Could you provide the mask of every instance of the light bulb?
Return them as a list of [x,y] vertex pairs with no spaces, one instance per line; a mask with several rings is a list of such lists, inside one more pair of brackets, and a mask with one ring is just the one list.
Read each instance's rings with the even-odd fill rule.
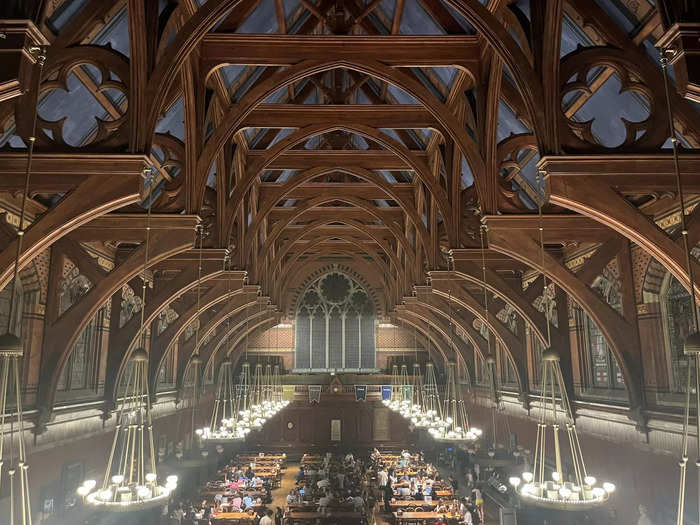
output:
[[609,482],[605,482],[602,484],[602,488],[608,493],[611,493],[615,491],[616,488],[614,484]]
[[120,475],[114,475],[113,477],[112,475],[111,481],[115,484],[120,484],[123,482],[124,478],[124,476]]
[[83,486],[78,487],[77,492],[81,497],[85,497],[86,496],[90,493],[90,489],[87,487],[83,485]]
[[591,486],[595,485],[596,481],[597,481],[595,477],[591,476],[586,476],[584,479],[585,486],[586,485]]
[[178,480],[178,476],[174,475],[169,475],[166,479],[167,482],[170,483],[177,483]]
[[91,479],[89,480],[84,481],[83,486],[87,487],[90,491],[91,490],[96,486],[96,481]]
[[559,494],[562,498],[567,499],[571,497],[572,492],[571,490],[565,487],[563,487],[559,489]]
[[559,472],[555,471],[553,471],[551,476],[553,480],[557,482],[560,481],[560,476]]
[[529,472],[523,472],[522,475],[523,480],[528,483],[532,482],[533,478],[533,473]]
[[145,477],[146,481],[152,483],[156,481],[157,477],[155,473],[147,473]]
[[141,499],[146,498],[151,495],[150,494],[150,489],[147,487],[143,486],[139,486],[138,488],[137,486],[137,494]]
[[509,479],[509,483],[513,486],[517,488],[519,485],[521,481],[521,479],[517,477],[510,477]]

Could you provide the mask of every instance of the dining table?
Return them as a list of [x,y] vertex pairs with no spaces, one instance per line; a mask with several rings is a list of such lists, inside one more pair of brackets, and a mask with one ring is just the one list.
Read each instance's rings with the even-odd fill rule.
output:
[[450,523],[457,523],[459,519],[459,515],[448,513],[438,513],[433,511],[413,512],[409,512],[393,512],[394,519],[396,525],[425,522],[426,523],[433,523],[444,515]]

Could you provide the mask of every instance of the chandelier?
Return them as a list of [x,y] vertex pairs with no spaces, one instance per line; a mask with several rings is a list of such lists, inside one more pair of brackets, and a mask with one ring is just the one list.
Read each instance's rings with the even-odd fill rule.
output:
[[275,365],[273,369],[272,391],[273,393],[273,403],[276,411],[279,411],[289,405],[289,401],[284,399],[282,383],[281,384],[280,365]]
[[408,368],[406,364],[401,364],[400,381],[400,387],[398,412],[406,419],[410,419],[412,413],[413,401],[413,386],[408,374]]
[[[147,281],[146,270],[149,266],[150,232],[151,215],[153,196],[151,192],[146,194],[149,199],[145,232],[145,258],[142,277],[142,301],[140,327],[141,346],[132,351],[130,365],[127,369],[125,391],[117,417],[117,422],[112,447],[108,460],[102,485],[98,489],[95,480],[86,480],[78,490],[78,494],[84,497],[86,503],[98,507],[116,511],[126,511],[146,509],[163,504],[177,485],[177,476],[169,476],[164,487],[158,484],[154,446],[148,379],[148,363],[149,357],[145,347],[148,332],[145,325],[146,293]],[[149,187],[152,175],[148,170],[145,188]]]
[[[583,510],[596,507],[606,503],[615,489],[615,484],[605,482],[598,486],[596,478],[588,474],[575,425],[573,414],[562,375],[559,353],[551,347],[549,305],[545,302],[544,307],[547,330],[547,347],[542,353],[542,376],[541,399],[542,407],[537,429],[535,452],[532,471],[523,472],[520,477],[511,477],[509,481],[523,502],[536,506],[545,508],[570,511]],[[544,288],[543,301],[550,301],[547,291],[547,279],[544,269],[544,242],[542,208],[542,203],[538,199],[540,255],[540,262]],[[560,432],[563,425],[568,441],[573,474],[565,480],[562,462]],[[555,469],[551,474],[551,480],[546,477],[545,467],[548,429],[551,429],[554,446]],[[557,406],[557,396],[561,401],[561,410]]]
[[218,443],[232,442],[243,440],[250,431],[250,428],[244,425],[239,413],[241,404],[241,392],[246,391],[239,385],[234,385],[232,362],[228,356],[223,362],[219,371],[216,395],[210,425],[202,429],[199,433],[203,442]]
[[392,365],[391,391],[391,395],[390,399],[383,400],[383,404],[389,408],[394,411],[398,411],[400,406],[401,397],[400,386],[400,378],[399,369],[398,365]]
[[132,353],[130,367],[127,372],[126,389],[118,415],[114,438],[102,485],[98,488],[95,480],[86,480],[77,490],[87,504],[112,511],[129,511],[145,509],[163,505],[177,486],[177,476],[167,476],[165,487],[158,484],[155,460],[148,382],[148,353],[142,348],[138,348]]
[[[509,481],[524,502],[541,507],[564,510],[581,510],[591,508],[605,503],[616,487],[607,481],[598,487],[596,478],[587,473],[567,394],[564,385],[561,371],[559,354],[550,347],[542,353],[543,372],[542,387],[542,401],[543,405],[537,429],[536,446],[532,472],[523,472],[521,477],[512,477]],[[560,432],[562,425],[562,420],[568,439],[570,454],[570,460],[573,466],[573,475],[570,480],[565,480],[562,463]],[[552,430],[555,458],[555,469],[551,474],[551,479],[547,479],[545,472],[546,449],[548,428]],[[556,400],[557,395],[561,398],[562,410],[558,410]]]
[[422,410],[416,416],[416,420],[414,423],[417,427],[430,429],[436,429],[441,426],[442,416],[442,406],[440,402],[438,386],[433,363],[426,363],[425,378],[422,393]]
[[[21,361],[24,355],[24,345],[12,326],[15,315],[15,298],[20,269],[20,259],[22,252],[28,197],[36,130],[37,108],[35,104],[32,120],[31,134],[28,138],[27,161],[18,232],[13,278],[10,290],[10,304],[7,312],[8,318],[6,332],[0,336],[0,489],[3,485],[4,470],[8,473],[9,489],[9,525],[15,525],[15,512],[19,510],[18,514],[21,525],[31,525],[32,521],[28,473],[29,466],[27,462],[25,449],[21,383],[20,376]],[[31,46],[28,50],[36,59],[37,68],[35,92],[38,95],[43,68],[46,58],[46,48]],[[16,456],[14,449],[14,429],[12,409],[7,407],[8,393],[14,388],[16,403],[16,418],[18,437],[17,443],[18,447]],[[5,459],[4,448],[6,419],[10,419],[9,445],[10,451],[9,458]],[[19,498],[16,489],[16,479],[17,475],[19,479]],[[7,464],[6,469],[2,469],[6,460]]]
[[[467,450],[472,457],[472,462],[477,463],[482,466],[494,468],[510,466],[516,463],[520,455],[520,450],[509,450],[505,444],[498,441],[499,434],[498,429],[498,413],[502,408],[502,402],[500,396],[499,378],[496,371],[496,360],[490,353],[485,360],[489,376],[489,383],[491,402],[491,442],[489,448],[481,447],[470,447]],[[506,419],[506,424],[505,437],[509,436],[508,424]]]
[[457,380],[457,364],[451,361],[447,363],[447,378],[445,396],[443,403],[442,417],[438,424],[428,430],[436,441],[454,442],[475,441],[483,432],[479,429],[470,427],[465,403],[461,395],[460,389]]

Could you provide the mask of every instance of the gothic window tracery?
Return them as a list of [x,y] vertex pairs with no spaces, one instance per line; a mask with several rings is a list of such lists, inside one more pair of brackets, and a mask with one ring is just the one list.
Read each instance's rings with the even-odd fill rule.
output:
[[297,311],[296,348],[296,369],[340,370],[345,369],[375,369],[375,314],[373,304],[364,288],[353,279],[340,272],[332,271],[313,282],[306,290]]

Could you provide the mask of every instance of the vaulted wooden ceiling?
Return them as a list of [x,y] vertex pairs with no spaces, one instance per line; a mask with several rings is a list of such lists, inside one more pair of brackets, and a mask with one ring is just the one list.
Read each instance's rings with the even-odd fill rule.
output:
[[[5,10],[32,16],[39,31],[17,22],[0,22],[7,35],[0,45],[22,57],[16,75],[22,94],[7,88],[0,106],[0,189],[6,210],[17,215],[34,104],[39,116],[31,184],[30,223],[20,260],[22,268],[50,246],[73,260],[94,284],[79,303],[62,315],[49,311],[42,398],[51,407],[58,373],[82,328],[113,295],[135,280],[144,269],[145,208],[152,202],[154,215],[148,269],[155,279],[147,294],[147,323],[168,307],[179,313],[178,321],[155,339],[152,376],[172,340],[196,317],[209,328],[225,322],[238,334],[294,315],[294,298],[309,275],[329,264],[342,264],[361,275],[381,298],[381,315],[449,339],[444,323],[454,295],[462,310],[461,330],[477,351],[481,348],[472,320],[481,318],[509,350],[522,373],[522,343],[512,339],[500,320],[483,314],[480,225],[486,224],[487,283],[497,304],[510,306],[544,339],[544,315],[531,306],[541,284],[522,289],[541,270],[586,311],[605,335],[624,372],[631,405],[643,403],[633,331],[634,302],[618,313],[590,288],[593,280],[612,258],[626,261],[633,242],[664,264],[687,287],[689,282],[681,245],[660,223],[678,208],[661,71],[654,43],[665,33],[660,14],[650,1],[637,1],[635,10],[584,0],[207,0],[66,0],[47,3],[11,2]],[[700,117],[695,103],[671,92],[676,130],[684,148],[683,173],[697,173],[699,165]],[[109,351],[113,382],[140,330],[134,318],[114,335],[120,351]],[[199,253],[194,230],[200,220],[204,230],[202,307],[197,310],[194,297]],[[9,283],[17,240],[8,232],[0,256],[0,285]],[[31,74],[33,55],[19,52],[31,42],[48,46],[38,91]],[[538,252],[537,202],[544,203],[546,256],[542,266]],[[595,252],[576,274],[563,263],[567,256],[585,249]],[[107,272],[89,254],[92,248],[109,255],[114,266]],[[700,195],[696,177],[683,178],[691,203]],[[700,225],[692,216],[691,240],[700,241]],[[184,346],[182,363],[195,348]]]

